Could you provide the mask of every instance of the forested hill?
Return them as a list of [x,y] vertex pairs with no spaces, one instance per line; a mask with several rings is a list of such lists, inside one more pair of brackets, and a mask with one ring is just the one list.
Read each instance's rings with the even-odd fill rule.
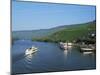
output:
[[[37,39],[33,38],[33,40],[46,41],[56,42],[63,41],[71,41],[75,40],[79,38],[87,37],[88,35],[88,34],[97,32],[96,31],[96,21],[91,21],[93,22],[90,22],[82,24],[75,25],[65,26],[60,26],[64,29],[57,31],[50,35],[42,38],[41,39]],[[59,26],[58,28],[60,28]],[[64,27],[65,28],[63,28],[63,27]]]

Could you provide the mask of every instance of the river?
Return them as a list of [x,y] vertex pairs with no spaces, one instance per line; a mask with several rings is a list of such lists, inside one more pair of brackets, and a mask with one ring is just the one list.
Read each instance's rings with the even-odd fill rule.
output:
[[[11,51],[12,63],[11,70],[13,74],[17,74],[30,73],[35,73],[46,72],[63,71],[81,70],[94,69],[96,68],[96,59],[94,54],[90,55],[85,55],[79,52],[77,48],[73,47],[71,47],[67,50],[63,50],[59,48],[59,45],[55,43],[39,42],[35,42],[28,40],[18,40],[16,41],[15,41],[12,47]],[[30,47],[31,47],[34,46],[38,48],[38,51],[30,56],[25,56],[25,50]]]

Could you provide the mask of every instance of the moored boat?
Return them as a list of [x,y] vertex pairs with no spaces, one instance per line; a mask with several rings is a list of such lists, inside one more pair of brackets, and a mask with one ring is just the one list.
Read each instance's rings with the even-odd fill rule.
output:
[[81,48],[82,51],[93,51],[93,49],[91,48]]
[[64,42],[66,43],[61,42],[59,43],[60,47],[61,48],[65,50],[68,50],[69,47],[72,47],[72,43],[70,43]]
[[61,42],[59,43],[60,47],[61,48],[65,50],[67,50],[67,43],[66,43]]
[[81,47],[80,50],[83,54],[90,54],[94,53],[94,48],[86,47]]

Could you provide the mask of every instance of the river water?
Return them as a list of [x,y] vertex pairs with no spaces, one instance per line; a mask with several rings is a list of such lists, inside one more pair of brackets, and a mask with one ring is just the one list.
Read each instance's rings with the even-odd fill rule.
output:
[[[85,55],[81,53],[80,53],[78,49],[74,47],[70,47],[68,50],[64,50],[60,49],[58,44],[54,43],[38,42],[33,42],[29,40],[18,40],[16,41],[15,41],[12,47],[11,54],[12,60],[12,64],[11,69],[13,74],[17,74],[30,73],[35,73],[46,72],[63,71],[81,70],[94,69],[96,68],[96,59],[94,54],[88,55],[90,54],[86,55]],[[25,56],[25,50],[28,48],[32,47],[33,46],[34,46],[38,48],[38,51],[35,53],[29,56]]]

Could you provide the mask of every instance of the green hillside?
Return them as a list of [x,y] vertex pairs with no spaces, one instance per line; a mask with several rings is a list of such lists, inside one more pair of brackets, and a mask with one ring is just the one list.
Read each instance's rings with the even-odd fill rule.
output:
[[63,42],[68,41],[73,41],[78,39],[79,38],[84,38],[85,37],[86,38],[87,37],[89,33],[94,33],[96,29],[96,23],[94,20],[93,22],[85,23],[84,24],[72,25],[73,26],[69,25],[71,26],[67,28],[67,27],[64,29],[56,32],[46,37],[44,37],[40,39],[33,38],[32,40],[35,41],[33,40],[41,41],[50,42],[54,42],[65,41]]

